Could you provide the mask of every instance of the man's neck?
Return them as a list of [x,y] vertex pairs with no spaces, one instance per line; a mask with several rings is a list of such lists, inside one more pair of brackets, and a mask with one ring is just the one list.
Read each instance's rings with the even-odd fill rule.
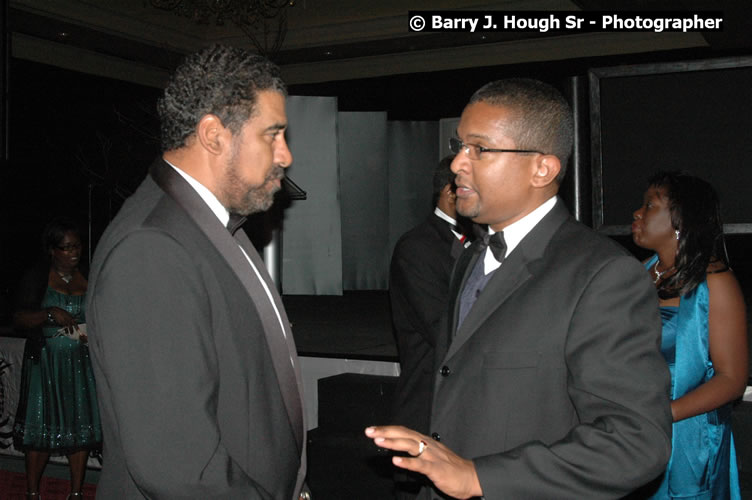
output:
[[457,219],[456,209],[453,204],[448,201],[442,196],[437,202],[436,208],[440,210],[449,217],[455,220]]
[[212,175],[212,166],[208,163],[212,158],[207,158],[202,150],[193,144],[189,145],[165,152],[161,155],[165,161],[177,168],[194,179],[209,190],[216,196],[216,192],[214,179]]
[[166,158],[168,156],[163,156],[164,161],[180,175],[197,193],[217,217],[223,225],[227,225],[230,215],[228,211],[210,190],[198,180],[179,166],[174,164]]

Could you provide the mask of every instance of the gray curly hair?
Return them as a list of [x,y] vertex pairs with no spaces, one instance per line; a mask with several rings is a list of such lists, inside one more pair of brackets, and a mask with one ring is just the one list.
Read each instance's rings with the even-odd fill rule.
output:
[[246,121],[254,114],[258,91],[271,90],[286,95],[286,88],[277,66],[264,57],[233,47],[215,45],[188,56],[171,77],[162,97],[158,100],[157,108],[161,123],[161,147],[164,152],[184,147],[188,138],[194,134],[197,125],[203,116],[214,113],[233,134],[238,133]]

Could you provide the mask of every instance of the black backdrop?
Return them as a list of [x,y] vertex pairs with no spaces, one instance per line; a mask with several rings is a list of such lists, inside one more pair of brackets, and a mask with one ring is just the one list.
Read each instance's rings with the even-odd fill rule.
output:
[[[21,274],[41,257],[41,230],[54,215],[71,216],[80,226],[84,243],[88,247],[89,226],[94,244],[122,203],[144,177],[147,167],[159,151],[156,105],[160,90],[125,82],[88,75],[19,59],[10,58],[9,159],[0,172],[0,194],[4,223],[0,258],[0,327],[8,323],[14,289]],[[81,260],[88,260],[87,247]]]
[[748,166],[752,154],[752,57],[710,61],[697,61],[690,64],[666,64],[630,66],[591,71],[591,112],[593,116],[593,181],[602,186],[602,205],[594,201],[594,220],[597,228],[599,220],[606,226],[631,224],[631,213],[639,207],[648,177],[659,170],[683,170],[709,181],[717,190],[721,199],[723,220],[737,232],[752,233],[752,212],[750,205],[750,189],[752,185],[752,169]]

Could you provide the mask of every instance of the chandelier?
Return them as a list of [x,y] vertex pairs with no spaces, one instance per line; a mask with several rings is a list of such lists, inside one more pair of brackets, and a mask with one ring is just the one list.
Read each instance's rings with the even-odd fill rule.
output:
[[294,5],[294,0],[149,0],[152,6],[163,10],[172,11],[181,16],[191,18],[198,24],[208,24],[213,23],[220,27],[229,21],[236,26],[249,38],[260,54],[270,57],[277,53],[281,47],[287,31],[287,14],[286,7]]

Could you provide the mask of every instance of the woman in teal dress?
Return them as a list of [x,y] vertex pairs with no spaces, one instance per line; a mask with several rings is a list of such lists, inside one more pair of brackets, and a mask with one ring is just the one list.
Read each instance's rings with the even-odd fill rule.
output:
[[707,182],[687,174],[669,172],[656,174],[650,181],[643,204],[633,215],[632,234],[634,243],[656,253],[644,263],[657,288],[663,325],[661,347],[672,375],[671,408],[673,418],[672,455],[665,473],[650,488],[651,498],[734,499],[740,499],[737,466],[731,426],[731,404],[744,393],[748,377],[746,314],[742,293],[726,258],[718,198],[712,187]]
[[19,402],[14,427],[14,446],[25,453],[27,484],[27,498],[38,499],[41,476],[50,455],[67,455],[71,470],[71,498],[80,498],[89,452],[100,447],[102,439],[95,389],[84,326],[85,320],[84,306],[87,281],[79,269],[81,242],[76,226],[69,219],[59,218],[49,223],[43,234],[43,244],[47,258],[44,263],[28,273],[21,282],[14,319],[14,326],[27,334]]

